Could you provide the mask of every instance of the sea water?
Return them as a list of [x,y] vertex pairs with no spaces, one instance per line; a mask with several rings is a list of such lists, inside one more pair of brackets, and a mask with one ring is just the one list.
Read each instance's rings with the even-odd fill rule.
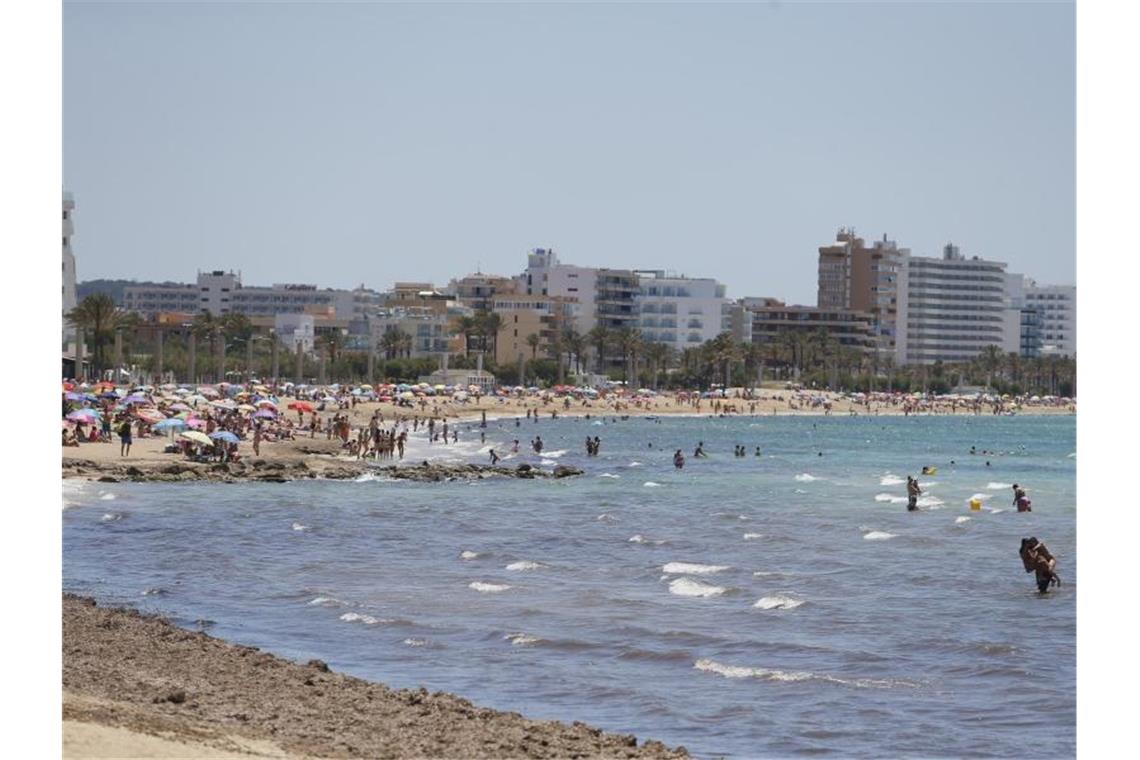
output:
[[[514,455],[503,464],[551,460],[585,469],[585,475],[557,480],[494,479],[421,484],[378,478],[274,484],[66,484],[63,518],[64,589],[168,616],[183,625],[295,659],[321,658],[340,671],[397,686],[452,691],[483,705],[545,719],[574,720],[686,747],[696,756],[1023,756],[1028,742],[1041,757],[1075,755],[1075,418],[1069,417],[773,417],[506,421],[489,421],[483,443],[476,425],[461,425],[459,446],[416,444],[415,456],[477,461],[541,434],[547,452]],[[1058,557],[1063,586],[1040,596],[1018,557],[1019,540],[1034,534]],[[923,484],[920,512],[906,512],[905,478],[909,473]],[[1018,514],[1011,504],[1013,482],[1028,488],[1034,511]],[[600,456],[585,457],[584,439],[600,436]],[[671,464],[676,448],[688,457],[681,471]],[[691,457],[700,440],[709,458]]]

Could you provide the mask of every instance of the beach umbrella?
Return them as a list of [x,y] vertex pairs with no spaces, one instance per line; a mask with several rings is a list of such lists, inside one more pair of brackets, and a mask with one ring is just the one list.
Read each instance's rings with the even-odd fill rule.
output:
[[187,427],[194,429],[204,429],[207,425],[206,421],[198,418],[189,418],[185,420]]
[[157,423],[152,427],[155,431],[178,430],[182,430],[187,427],[187,423],[183,420],[176,418],[168,418]]
[[256,402],[256,406],[264,408],[271,408],[275,409],[277,406],[277,404],[271,400],[267,399],[261,399]]
[[265,418],[272,419],[277,416],[273,410],[269,409],[262,409],[258,411],[252,416],[258,418]]
[[213,445],[213,441],[205,434],[197,431],[191,431],[180,433],[180,437],[193,442],[206,445]]
[[311,403],[304,401],[295,401],[288,404],[287,408],[293,410],[312,412],[314,408]]
[[152,424],[160,422],[167,419],[162,413],[155,409],[146,408],[148,409],[141,409],[137,411],[137,416],[144,421]]
[[94,409],[85,408],[77,410],[68,414],[67,419],[75,421],[88,422],[100,421],[100,414]]
[[65,394],[65,398],[70,401],[80,401],[84,400],[85,396],[84,394],[74,392],[70,392]]
[[399,398],[411,400],[415,398],[415,394],[410,391],[405,391],[399,394]]
[[237,407],[237,411],[247,412],[251,412],[255,411],[255,407],[249,404],[242,404]]
[[180,402],[176,402],[170,406],[171,410],[182,412],[187,412],[191,410],[191,407],[184,403]]
[[70,391],[75,388],[75,384],[68,382],[62,382],[62,391]]
[[217,431],[209,435],[208,438],[223,441],[227,443],[237,443],[241,440],[235,434],[229,431],[221,430],[223,431]]
[[370,384],[364,383],[359,386],[360,389],[365,390],[372,390],[373,386]]

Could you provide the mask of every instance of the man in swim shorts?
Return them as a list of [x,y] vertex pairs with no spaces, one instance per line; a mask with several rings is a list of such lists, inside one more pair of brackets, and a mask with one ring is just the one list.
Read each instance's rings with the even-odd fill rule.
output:
[[907,511],[917,511],[917,498],[922,492],[917,480],[908,475],[907,484],[907,490],[908,500]]

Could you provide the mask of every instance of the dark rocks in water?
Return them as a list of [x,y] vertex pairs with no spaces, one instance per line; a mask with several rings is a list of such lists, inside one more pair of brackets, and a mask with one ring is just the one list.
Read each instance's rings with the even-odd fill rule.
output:
[[98,478],[96,482],[111,483],[115,483],[119,482],[118,478],[109,475],[105,475]]
[[315,669],[325,673],[331,672],[327,663],[318,659],[314,659],[307,662],[307,667]]
[[525,463],[521,463],[516,468],[518,472],[527,472],[534,469],[530,464]]
[[556,478],[561,478],[583,474],[583,470],[579,468],[563,465],[557,465],[553,471],[553,476]]

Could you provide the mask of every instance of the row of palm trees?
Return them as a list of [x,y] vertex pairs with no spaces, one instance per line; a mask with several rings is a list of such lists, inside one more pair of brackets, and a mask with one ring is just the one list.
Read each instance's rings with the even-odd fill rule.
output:
[[[959,385],[977,385],[1015,392],[1030,391],[1073,396],[1076,389],[1075,360],[1056,357],[1025,358],[990,345],[971,361],[951,364],[938,362],[927,367],[896,367],[888,356],[846,345],[825,331],[785,331],[764,342],[741,343],[726,331],[710,341],[678,351],[669,344],[647,340],[638,329],[597,326],[583,334],[556,319],[545,339],[536,333],[524,338],[535,363],[541,350],[554,365],[554,381],[562,384],[566,371],[579,375],[592,364],[595,372],[640,385],[700,388],[759,384],[763,380],[798,381],[819,387],[871,390],[885,389],[942,390]],[[175,344],[168,348],[171,369],[176,362],[188,378],[198,378],[197,353],[200,344],[214,360],[216,379],[224,378],[226,357],[245,355],[244,369],[249,374],[256,365],[269,366],[268,352],[272,352],[272,369],[278,370],[277,346],[257,347],[258,336],[248,318],[240,313],[214,316],[204,311],[181,329],[187,337],[185,349]],[[117,308],[109,295],[94,293],[65,316],[77,328],[90,351],[92,371],[98,376],[113,365],[108,349],[129,355],[138,348],[139,316]],[[343,379],[374,374],[372,352],[346,351],[347,336],[339,329],[319,332],[316,340],[319,374]],[[485,353],[488,369],[493,370],[497,334],[504,325],[502,316],[491,311],[456,319],[452,327],[463,337],[464,357]],[[378,347],[387,361],[412,360],[413,336],[393,327],[380,336]],[[302,356],[297,372],[306,370]]]

